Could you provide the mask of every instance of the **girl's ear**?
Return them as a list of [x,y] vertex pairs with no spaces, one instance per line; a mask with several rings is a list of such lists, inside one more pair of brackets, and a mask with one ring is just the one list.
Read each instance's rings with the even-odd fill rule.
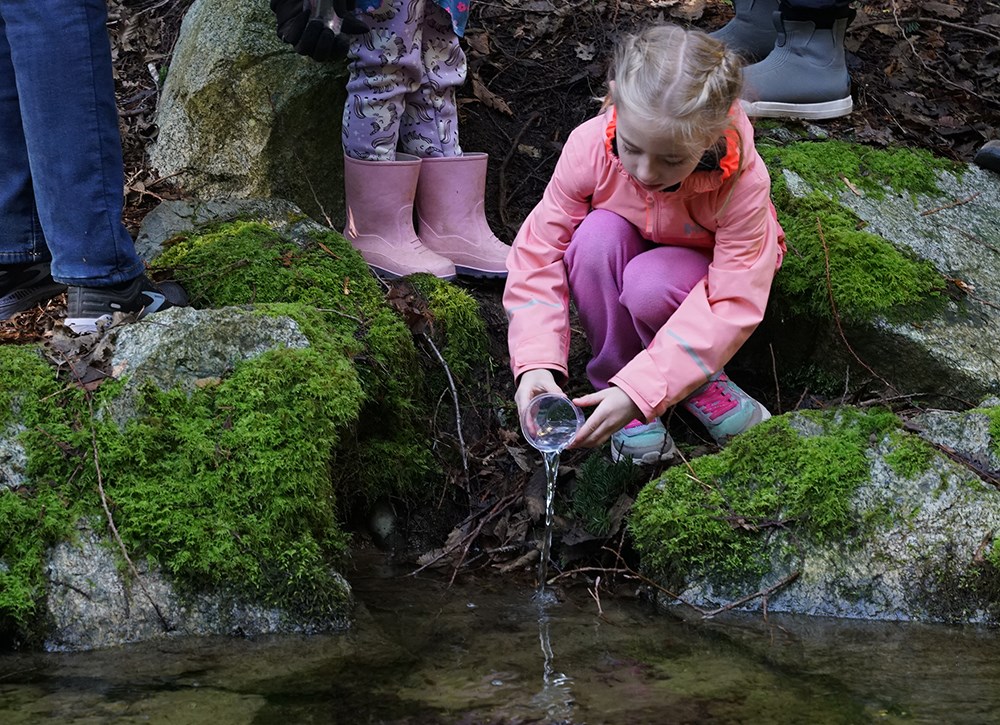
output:
[[615,91],[615,85],[616,85],[614,80],[608,80],[609,95],[613,95]]

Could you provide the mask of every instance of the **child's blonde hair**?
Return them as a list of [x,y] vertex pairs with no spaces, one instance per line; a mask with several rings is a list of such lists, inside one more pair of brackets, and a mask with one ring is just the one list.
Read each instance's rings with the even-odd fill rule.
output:
[[742,86],[742,65],[738,57],[721,42],[700,31],[687,29],[674,25],[662,24],[649,27],[639,33],[625,36],[617,43],[610,75],[609,101],[640,123],[659,130],[668,130],[686,145],[708,147],[730,127],[729,109],[739,96]]

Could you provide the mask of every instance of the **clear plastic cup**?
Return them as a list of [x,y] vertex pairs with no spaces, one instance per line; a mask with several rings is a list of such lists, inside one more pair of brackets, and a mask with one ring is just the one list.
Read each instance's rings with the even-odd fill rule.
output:
[[563,450],[572,442],[585,420],[582,411],[565,396],[551,393],[545,393],[532,398],[523,411],[520,419],[522,431],[525,438],[533,447],[543,452],[554,452]]

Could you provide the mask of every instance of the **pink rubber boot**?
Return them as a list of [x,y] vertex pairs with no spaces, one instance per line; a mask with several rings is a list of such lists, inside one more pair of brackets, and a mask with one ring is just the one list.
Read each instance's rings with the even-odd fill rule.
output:
[[422,161],[417,157],[397,152],[395,161],[369,161],[356,159],[345,155],[345,191],[347,206],[347,224],[343,234],[378,274],[392,279],[416,273],[428,273],[443,279],[453,279],[456,273],[454,264],[449,260],[433,252],[422,244],[413,227],[413,202]]
[[451,260],[460,275],[501,278],[507,276],[506,259],[511,248],[499,240],[491,230],[485,217],[484,202],[488,156],[484,153],[467,153],[460,156],[427,158],[422,159],[416,197],[416,204],[420,239],[426,247]]

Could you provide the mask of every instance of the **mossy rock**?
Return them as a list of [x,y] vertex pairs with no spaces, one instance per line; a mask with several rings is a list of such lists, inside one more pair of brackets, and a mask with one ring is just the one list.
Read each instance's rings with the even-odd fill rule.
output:
[[846,384],[893,387],[899,392],[919,392],[937,407],[954,407],[959,400],[974,401],[996,391],[1000,370],[990,351],[1000,339],[995,310],[1000,304],[1000,288],[990,271],[1000,264],[1000,234],[994,220],[1000,193],[987,173],[911,149],[877,149],[839,141],[801,142],[780,146],[762,142],[758,148],[769,166],[779,219],[787,235],[788,252],[778,273],[764,322],[741,355],[747,367],[770,371],[776,365],[784,387],[800,389],[804,384],[818,394],[842,395]]
[[[1000,621],[1000,557],[994,562],[990,536],[1000,527],[1000,492],[931,443],[902,428],[899,420],[889,412],[845,408],[834,411],[808,411],[775,417],[738,437],[719,454],[694,459],[689,466],[675,466],[640,492],[629,526],[647,571],[668,590],[705,609],[725,606],[797,576],[765,598],[768,610],[854,618],[993,623]],[[764,600],[758,596],[740,605],[744,609],[760,609]]]
[[[419,353],[409,329],[392,309],[362,259],[339,234],[317,228],[311,240],[292,241],[255,221],[233,221],[172,239],[154,267],[170,269],[190,293],[197,310],[171,310],[111,333],[129,357],[111,360],[121,379],[104,384],[91,394],[58,379],[52,366],[32,347],[0,347],[0,367],[13,372],[0,381],[0,425],[24,451],[23,476],[0,497],[0,620],[8,635],[20,638],[44,632],[45,564],[49,549],[74,536],[76,521],[104,522],[101,489],[130,557],[163,571],[178,590],[192,599],[209,592],[281,610],[290,623],[341,620],[349,595],[335,569],[349,545],[341,523],[353,502],[389,497],[414,501],[440,497],[441,465],[432,453],[430,413],[439,395],[425,370],[441,367]],[[445,283],[424,280],[432,315],[439,311],[442,322],[436,338],[442,352],[460,370],[483,365],[475,300]],[[187,346],[216,350],[215,336],[238,338],[249,329],[248,316],[279,318],[299,331],[288,339],[306,338],[308,344],[246,342],[247,355],[219,361],[220,368],[206,375]],[[188,341],[155,332],[160,328],[188,331]],[[170,376],[184,367],[194,367],[185,383]],[[162,345],[166,350],[139,353],[145,344]]]

